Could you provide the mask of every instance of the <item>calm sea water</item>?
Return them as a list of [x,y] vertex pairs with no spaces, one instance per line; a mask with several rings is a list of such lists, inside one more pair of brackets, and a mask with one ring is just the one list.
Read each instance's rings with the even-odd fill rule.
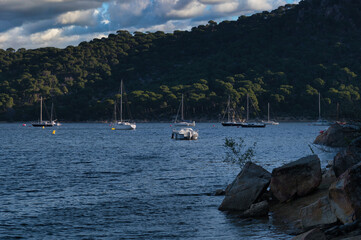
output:
[[[228,127],[223,127],[218,123],[199,123],[195,129],[199,129],[199,141],[171,141],[171,126],[165,123],[138,123],[136,131],[112,131],[108,124],[64,124],[56,129],[56,135],[51,135],[52,129],[25,127],[20,124],[0,124],[0,238],[51,239],[80,239],[84,238],[107,239],[286,239],[290,237],[278,226],[272,224],[272,219],[244,220],[217,210],[224,196],[212,196],[216,189],[225,188],[239,172],[239,166],[224,162],[225,152],[223,145],[225,137],[243,137],[248,145],[257,142],[255,162],[269,170],[312,153],[308,145],[324,127],[310,126],[306,123],[282,123],[278,126],[268,126],[264,129],[247,129]],[[324,166],[333,153],[325,153],[313,147],[320,157]]]

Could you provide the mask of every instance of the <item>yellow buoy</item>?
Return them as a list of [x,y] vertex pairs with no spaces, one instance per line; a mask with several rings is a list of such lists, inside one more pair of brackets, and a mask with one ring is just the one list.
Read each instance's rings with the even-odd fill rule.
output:
[[52,133],[54,136],[56,132],[56,130],[53,130]]
[[111,128],[111,130],[115,130],[115,128]]
[[42,126],[43,129],[46,127]]

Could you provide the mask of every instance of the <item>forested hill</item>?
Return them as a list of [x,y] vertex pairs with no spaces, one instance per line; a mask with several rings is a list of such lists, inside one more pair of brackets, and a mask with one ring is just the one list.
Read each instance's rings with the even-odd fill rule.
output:
[[361,0],[305,0],[296,5],[285,5],[271,12],[264,12],[248,16],[240,16],[237,21],[225,21],[218,23],[211,21],[206,25],[195,27],[190,31],[161,32],[149,33],[119,31],[104,38],[81,43],[76,47],[70,46],[64,49],[46,48],[32,50],[18,49],[0,50],[0,120],[38,120],[40,95],[44,97],[48,106],[54,101],[58,118],[67,121],[112,120],[114,99],[119,98],[119,86],[123,78],[131,113],[135,119],[163,120],[169,119],[176,114],[182,93],[184,93],[187,118],[217,118],[224,111],[229,94],[238,112],[244,108],[246,93],[250,95],[257,111],[251,112],[255,117],[267,115],[267,102],[270,102],[273,115],[318,118],[318,92],[321,92],[323,116],[331,118],[336,117],[336,106],[339,102],[341,117],[359,118],[361,111],[360,89],[361,82]]

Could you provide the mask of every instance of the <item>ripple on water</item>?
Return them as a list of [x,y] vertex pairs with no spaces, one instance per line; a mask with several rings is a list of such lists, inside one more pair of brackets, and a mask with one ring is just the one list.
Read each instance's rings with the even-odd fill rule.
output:
[[[300,123],[287,123],[259,129],[225,128],[217,124],[197,124],[200,134],[199,141],[174,141],[170,139],[171,129],[168,124],[138,124],[136,131],[110,131],[109,126],[105,124],[65,124],[57,129],[57,135],[52,135],[50,129],[25,128],[18,124],[0,124],[0,134],[1,138],[0,155],[0,238],[46,238],[57,239],[65,238],[164,239],[283,239],[289,238],[280,227],[267,220],[242,220],[233,215],[221,212],[217,209],[223,198],[212,194],[216,189],[224,188],[232,181],[239,171],[239,167],[224,162],[224,152],[223,143],[225,137],[243,137],[248,146],[256,142],[256,157],[254,161],[269,170],[311,153],[308,144],[310,144],[321,128]],[[321,158],[323,165],[331,158],[332,154],[321,153]]]

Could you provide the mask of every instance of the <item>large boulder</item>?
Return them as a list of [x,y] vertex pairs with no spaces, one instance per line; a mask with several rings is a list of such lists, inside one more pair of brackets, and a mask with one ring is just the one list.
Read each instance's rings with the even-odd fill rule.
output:
[[266,200],[258,203],[256,203],[251,205],[250,208],[241,213],[240,213],[239,217],[244,218],[263,217],[268,217],[269,209],[269,205],[267,201]]
[[300,217],[302,225],[302,227],[306,229],[308,228],[326,224],[331,224],[337,222],[337,218],[333,211],[332,210],[329,201],[328,196],[324,196],[326,197],[321,198],[315,202],[307,206],[302,208],[300,211]]
[[252,204],[265,192],[270,183],[271,175],[268,171],[261,167],[251,162],[247,162],[242,171],[238,175],[234,181],[227,187],[225,197],[222,203],[219,208],[219,210],[238,211],[243,211],[249,209]]
[[320,185],[322,178],[321,170],[320,161],[317,155],[308,156],[274,169],[272,172],[272,177],[270,187],[272,193],[279,201],[283,202],[298,196],[300,197],[308,194],[314,190]]
[[292,240],[326,240],[326,237],[324,233],[319,229],[313,229],[309,231],[300,235],[294,237]]
[[338,177],[342,174],[349,168],[353,166],[361,161],[361,149],[357,147],[351,146],[346,149],[336,154],[333,161],[333,169],[335,173],[336,177]]
[[315,138],[314,143],[331,147],[346,147],[353,139],[359,135],[360,127],[356,125],[347,125],[333,124],[325,131]]
[[349,169],[339,177],[337,181],[330,186],[329,191],[329,197],[331,206],[336,215],[339,220],[345,224],[353,222],[361,218],[361,163],[358,163]]

